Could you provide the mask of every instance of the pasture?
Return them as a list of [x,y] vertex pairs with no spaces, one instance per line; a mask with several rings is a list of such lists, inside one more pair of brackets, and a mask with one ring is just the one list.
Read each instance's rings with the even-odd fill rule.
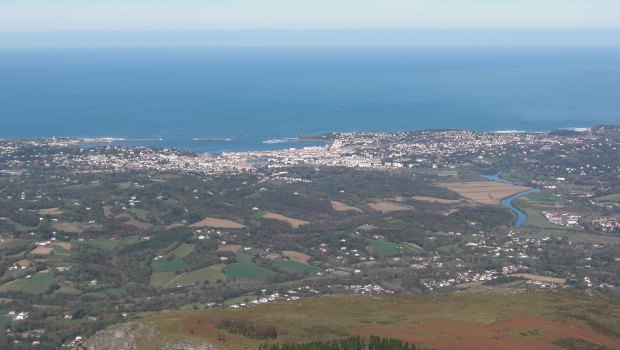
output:
[[377,255],[391,256],[399,254],[400,252],[399,246],[396,244],[382,240],[366,239],[369,243],[367,249],[372,255],[379,256]]
[[290,259],[290,260],[294,260],[299,262],[305,264],[309,261],[311,257],[309,255],[301,253],[302,252],[292,251],[284,251],[283,250],[282,255]]
[[255,278],[268,277],[273,276],[274,272],[262,267],[252,263],[238,263],[240,262],[231,264],[225,266],[223,270],[226,277],[231,279],[235,278],[239,279],[248,278]]
[[53,248],[54,247],[38,246],[37,248],[33,249],[30,253],[30,254],[37,255],[48,255],[52,252]]
[[178,286],[184,286],[204,283],[207,281],[211,284],[216,284],[218,280],[225,281],[226,277],[221,270],[223,265],[218,264],[197,270],[181,274],[178,275],[170,272],[156,272],[151,275],[150,286],[157,288],[174,288]]
[[291,272],[307,272],[312,275],[322,271],[319,267],[301,263],[293,260],[281,260],[274,263],[274,265],[283,270]]
[[246,228],[246,226],[236,222],[230,220],[215,218],[208,217],[189,226],[192,228],[200,228],[209,227],[214,228],[237,229],[241,229]]
[[515,185],[493,181],[474,181],[470,182],[451,182],[439,183],[438,185],[446,188],[457,193],[463,197],[479,203],[493,205],[500,204],[501,200],[505,198],[530,189],[529,187]]
[[301,226],[309,223],[308,221],[287,217],[283,215],[269,212],[261,216],[264,218],[277,220],[285,222],[289,224],[294,228],[297,228]]
[[37,273],[32,275],[32,277],[15,280],[4,284],[5,285],[0,286],[0,292],[14,291],[18,291],[30,294],[40,294],[46,292],[51,286],[53,282],[53,278],[50,273]]
[[155,272],[175,272],[185,270],[190,266],[186,262],[179,258],[170,259],[170,260],[165,257],[156,260],[154,259],[151,263],[151,269]]
[[[125,220],[123,223],[126,225],[130,225],[135,227],[136,229],[143,230],[148,229],[153,227],[153,225],[152,224],[141,221],[134,219],[131,215],[127,214],[123,213],[125,214],[120,214],[115,217],[118,218]],[[136,211],[139,213],[145,212],[146,211],[139,211],[139,209],[133,209],[131,210]],[[145,219],[146,217],[146,213],[144,215]],[[136,215],[140,217],[142,215]]]
[[72,233],[82,233],[87,230],[98,230],[104,227],[100,224],[94,224],[74,222],[57,222],[52,224],[53,228],[58,231]]
[[355,207],[345,204],[341,202],[335,201],[331,201],[331,205],[334,210],[339,211],[345,211],[364,212],[359,208]]
[[404,205],[390,202],[373,202],[375,203],[370,203],[369,206],[370,207],[375,210],[380,212],[385,213],[400,211],[405,211],[414,210],[414,208],[409,206]]
[[520,277],[530,280],[543,282],[560,284],[561,285],[565,284],[566,280],[562,278],[557,278],[545,276],[531,274],[523,273],[518,273],[516,274],[511,274],[511,276]]
[[217,249],[217,251],[224,252],[235,252],[239,251],[242,247],[241,245],[219,245]]
[[462,202],[462,200],[445,199],[441,198],[422,196],[413,196],[408,198],[415,200],[421,201],[438,203],[447,204],[457,204]]
[[56,207],[52,208],[40,209],[36,211],[37,214],[42,215],[59,216],[63,214],[63,211],[59,208]]
[[183,258],[187,256],[192,253],[195,247],[195,244],[182,244],[171,253],[175,255],[174,256],[179,258]]
[[97,248],[107,251],[111,251],[118,248],[119,246],[131,244],[136,243],[140,241],[140,236],[129,236],[118,239],[91,240],[84,241],[84,243]]
[[526,196],[523,198],[529,201],[540,202],[546,202],[554,204],[552,205],[563,206],[568,205],[571,203],[570,202],[558,196],[553,195],[553,194],[546,193],[542,193],[538,192],[540,193],[533,193]]

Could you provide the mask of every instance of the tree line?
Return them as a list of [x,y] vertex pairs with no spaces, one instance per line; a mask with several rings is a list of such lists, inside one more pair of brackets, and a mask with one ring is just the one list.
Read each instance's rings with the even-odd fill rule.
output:
[[359,336],[336,340],[330,340],[316,341],[298,344],[292,343],[276,343],[264,344],[259,347],[259,350],[419,350],[423,350],[413,344],[408,343],[398,339],[381,337],[372,335],[367,339]]

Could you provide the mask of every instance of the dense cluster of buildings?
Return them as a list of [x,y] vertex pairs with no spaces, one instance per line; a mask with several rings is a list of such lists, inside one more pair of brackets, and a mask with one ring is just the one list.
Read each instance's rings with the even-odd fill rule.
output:
[[557,212],[551,212],[543,211],[542,214],[546,217],[548,221],[554,224],[563,226],[572,227],[578,227],[581,219],[581,216],[573,214]]
[[[525,159],[534,154],[560,150],[559,157],[567,157],[571,149],[586,150],[590,148],[595,137],[588,133],[572,137],[562,137],[546,133],[488,133],[457,130],[440,131],[395,132],[383,133],[341,133],[324,135],[324,139],[330,143],[320,146],[263,151],[227,152],[219,154],[193,153],[167,148],[129,147],[118,147],[110,145],[99,147],[83,147],[78,139],[47,139],[16,142],[0,140],[0,157],[6,167],[0,171],[18,171],[36,163],[42,167],[64,167],[84,172],[100,171],[155,170],[203,174],[228,174],[265,171],[270,169],[296,165],[329,166],[382,169],[421,168],[453,169],[490,164],[493,159],[516,155]],[[601,166],[586,164],[579,168],[568,167],[562,170],[569,173],[585,173],[600,170]]]
[[600,219],[593,220],[592,223],[597,229],[605,232],[609,232],[613,231],[620,230],[620,220],[618,220],[614,218],[598,218]]

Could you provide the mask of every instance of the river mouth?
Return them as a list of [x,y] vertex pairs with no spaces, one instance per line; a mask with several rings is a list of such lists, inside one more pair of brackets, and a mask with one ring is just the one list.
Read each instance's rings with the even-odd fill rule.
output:
[[[521,228],[527,220],[527,214],[512,204],[513,200],[514,200],[532,193],[536,193],[542,191],[538,188],[534,188],[518,193],[503,199],[500,203],[515,213],[517,217],[515,224],[515,228]],[[481,176],[487,179],[493,181],[517,185],[517,183],[504,179],[500,178],[501,172],[496,173],[498,174],[490,175],[483,175]]]

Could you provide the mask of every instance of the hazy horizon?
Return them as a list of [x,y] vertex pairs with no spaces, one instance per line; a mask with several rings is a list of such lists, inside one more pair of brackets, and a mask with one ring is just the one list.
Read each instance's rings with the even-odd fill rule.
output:
[[187,47],[285,46],[465,46],[620,46],[620,29],[483,29],[452,30],[448,29],[412,29],[408,30],[240,30],[214,31],[85,31],[0,33],[0,47],[7,48],[90,47]]
[[78,0],[3,0],[0,6],[0,32],[38,31],[135,30],[289,30],[343,29],[363,30],[368,29],[486,29],[615,28],[620,27],[620,2],[613,0],[504,0],[500,1],[478,0],[312,0],[244,0],[210,1],[188,0],[91,0],[87,2]]

